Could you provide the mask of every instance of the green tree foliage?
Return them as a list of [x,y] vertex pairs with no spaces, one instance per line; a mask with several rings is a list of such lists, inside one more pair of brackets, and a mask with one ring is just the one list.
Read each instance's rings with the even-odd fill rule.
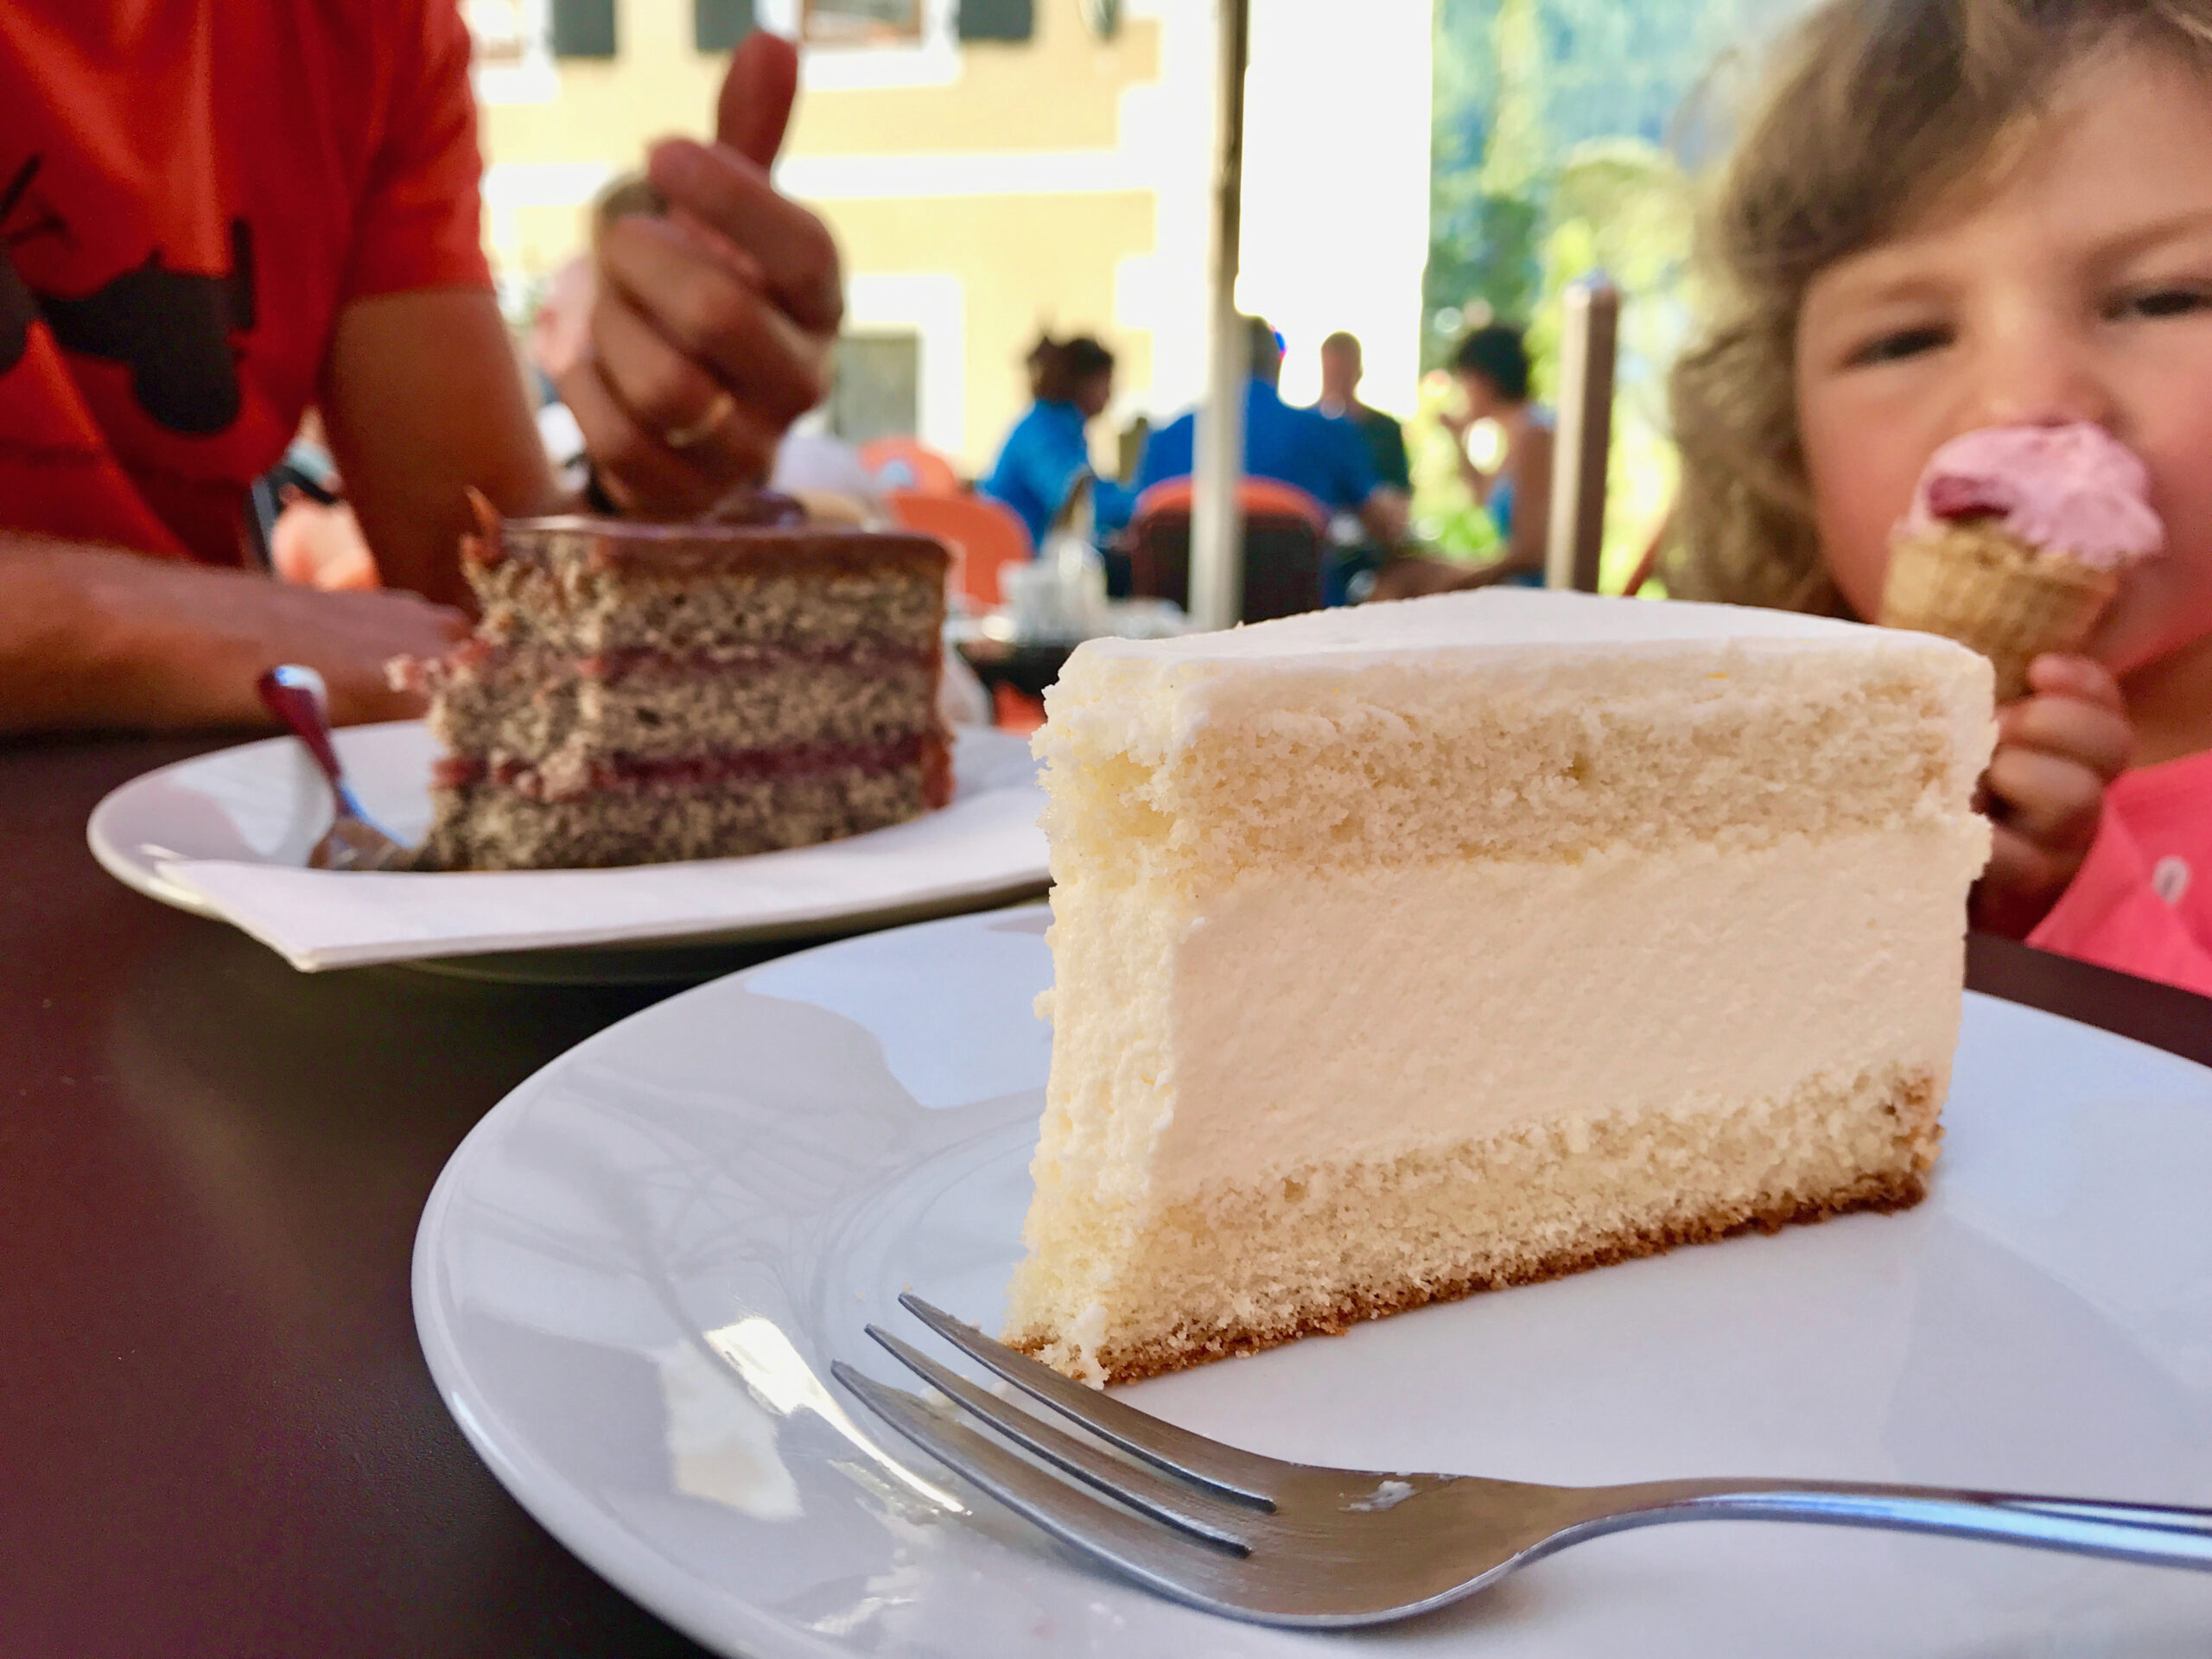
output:
[[[1806,0],[1435,0],[1431,244],[1424,284],[1424,363],[1440,365],[1468,322],[1488,315],[1528,325],[1539,395],[1548,395],[1555,366],[1562,296],[1569,285],[1602,272],[1624,296],[1605,569],[1617,582],[1632,565],[1673,495],[1675,462],[1664,435],[1664,374],[1689,326],[1683,290],[1693,215],[1688,167],[1700,166],[1727,142],[1726,109],[1774,25],[1802,8]],[[1462,486],[1434,416],[1449,389],[1432,382],[1414,429],[1417,522],[1445,551],[1478,552],[1491,540]]]
[[1526,316],[1538,293],[1547,162],[1542,105],[1542,56],[1536,29],[1539,0],[1438,0],[1433,14],[1435,110],[1433,126],[1431,245],[1423,291],[1433,321],[1426,359],[1440,362],[1457,329],[1444,316],[1478,302],[1501,316]]

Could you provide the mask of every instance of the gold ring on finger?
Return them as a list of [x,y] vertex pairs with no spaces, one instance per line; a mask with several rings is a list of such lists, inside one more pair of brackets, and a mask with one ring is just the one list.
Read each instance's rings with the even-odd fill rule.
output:
[[662,440],[670,448],[680,451],[696,446],[719,430],[734,411],[735,401],[728,391],[718,394],[700,418],[678,429],[665,432]]

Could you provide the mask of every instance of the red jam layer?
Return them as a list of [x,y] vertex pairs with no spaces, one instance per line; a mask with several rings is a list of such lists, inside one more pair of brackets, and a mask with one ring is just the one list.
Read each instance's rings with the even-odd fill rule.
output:
[[940,733],[927,732],[869,744],[830,744],[658,758],[618,755],[601,758],[574,767],[543,768],[508,759],[488,765],[480,758],[443,756],[434,767],[434,786],[451,788],[486,780],[535,800],[569,800],[600,792],[707,790],[728,783],[804,779],[838,772],[887,772],[920,765],[925,800],[932,807],[946,804],[952,794],[950,747]]

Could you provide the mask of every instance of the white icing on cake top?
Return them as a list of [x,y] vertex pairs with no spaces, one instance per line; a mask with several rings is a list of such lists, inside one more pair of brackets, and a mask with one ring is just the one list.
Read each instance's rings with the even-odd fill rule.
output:
[[1746,607],[1624,599],[1521,588],[1491,589],[1313,613],[1230,630],[1153,641],[1097,639],[1081,646],[1079,654],[1168,663],[1266,662],[1324,655],[1376,658],[1440,649],[1515,652],[1529,648],[1594,647],[1608,650],[1810,640],[1856,648],[1963,652],[1965,648],[1929,636],[1830,619]]

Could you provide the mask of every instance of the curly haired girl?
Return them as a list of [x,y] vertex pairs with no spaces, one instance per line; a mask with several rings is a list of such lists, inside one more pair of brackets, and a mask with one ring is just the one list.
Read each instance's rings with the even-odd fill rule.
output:
[[1976,922],[2080,957],[2212,991],[2212,0],[1832,0],[1800,29],[1723,178],[1704,238],[1709,327],[1678,365],[1671,390],[1685,480],[1669,584],[1676,594],[1872,618],[1881,593],[1891,534],[1930,454],[1948,439],[1982,426],[2100,423],[2144,459],[2169,539],[2166,555],[2130,581],[2082,656],[2038,658],[2027,696],[1999,711],[1999,747],[1986,780],[1996,851],[1975,895]]

